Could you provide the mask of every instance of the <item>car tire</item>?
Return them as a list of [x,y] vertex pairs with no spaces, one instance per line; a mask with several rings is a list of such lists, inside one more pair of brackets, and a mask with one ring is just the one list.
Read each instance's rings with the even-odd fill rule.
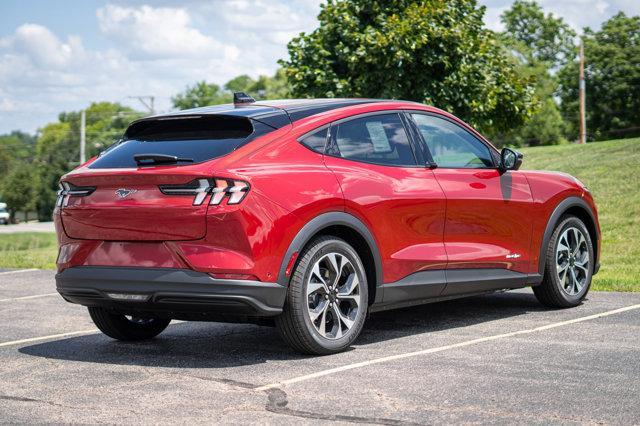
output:
[[117,340],[128,341],[134,341],[147,340],[153,338],[166,329],[170,322],[170,319],[130,317],[123,315],[113,313],[101,307],[89,307],[88,310],[91,317],[96,326],[106,335]]
[[366,317],[368,306],[368,288],[365,270],[360,258],[356,251],[342,239],[330,236],[323,236],[312,240],[302,252],[292,274],[283,311],[276,319],[276,325],[283,339],[298,352],[314,355],[325,355],[341,352],[348,348],[361,332]]
[[553,232],[546,251],[543,280],[540,285],[533,287],[534,294],[543,305],[554,308],[563,308],[574,307],[580,304],[588,293],[591,283],[595,261],[593,245],[589,232],[584,223],[577,217],[568,215],[562,217]]

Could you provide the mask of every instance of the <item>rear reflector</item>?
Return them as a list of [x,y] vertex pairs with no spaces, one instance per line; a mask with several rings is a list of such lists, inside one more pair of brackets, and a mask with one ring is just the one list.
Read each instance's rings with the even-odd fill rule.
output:
[[209,273],[209,275],[215,279],[238,280],[246,280],[259,281],[259,280],[256,276],[248,274],[240,274],[220,273]]
[[147,300],[149,296],[147,295],[134,294],[120,293],[107,293],[107,296],[111,298],[116,300],[129,301],[135,301],[140,302],[145,301]]
[[294,266],[299,254],[297,251],[293,253],[287,265],[285,272],[285,276],[290,276],[292,272]]

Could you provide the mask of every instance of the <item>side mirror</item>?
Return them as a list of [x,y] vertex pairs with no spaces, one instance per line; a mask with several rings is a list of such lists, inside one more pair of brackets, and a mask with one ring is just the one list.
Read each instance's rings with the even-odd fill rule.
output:
[[523,154],[517,151],[513,150],[509,148],[503,148],[501,152],[500,170],[504,172],[510,170],[518,170],[522,164],[523,158]]

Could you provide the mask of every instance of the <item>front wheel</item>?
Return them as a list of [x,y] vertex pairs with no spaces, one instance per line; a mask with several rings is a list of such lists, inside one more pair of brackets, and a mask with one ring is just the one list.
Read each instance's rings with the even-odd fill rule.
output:
[[89,307],[88,310],[91,317],[96,326],[106,335],[115,339],[125,341],[137,341],[150,339],[161,333],[169,324],[171,320],[147,317],[127,316],[113,313],[103,308],[97,307]]
[[290,281],[283,313],[276,318],[277,327],[284,340],[299,352],[317,355],[337,353],[348,348],[361,332],[365,320],[368,304],[368,290],[366,276],[363,265],[357,253],[348,243],[338,238],[325,236],[313,240],[303,252]]
[[590,287],[594,265],[594,251],[590,235],[584,223],[578,218],[574,216],[564,216],[556,227],[550,239],[546,254],[544,274],[542,284],[533,287],[534,294],[541,303],[549,307],[560,308],[574,307],[580,304],[585,297]]

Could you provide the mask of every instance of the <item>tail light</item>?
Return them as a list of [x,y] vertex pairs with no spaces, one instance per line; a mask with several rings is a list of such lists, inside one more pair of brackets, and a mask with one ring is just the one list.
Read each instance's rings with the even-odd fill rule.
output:
[[221,204],[225,197],[228,197],[227,205],[239,204],[243,200],[250,188],[247,182],[236,180],[219,178],[213,179],[196,179],[186,184],[176,185],[159,185],[161,193],[168,195],[194,195],[193,205],[201,205],[209,194],[211,194],[210,205],[217,205]]
[[89,195],[95,191],[96,187],[83,186],[85,187],[74,185],[68,182],[60,182],[60,189],[57,194],[58,196],[56,202],[56,207],[66,207],[68,203],[70,196],[78,196],[80,197]]

